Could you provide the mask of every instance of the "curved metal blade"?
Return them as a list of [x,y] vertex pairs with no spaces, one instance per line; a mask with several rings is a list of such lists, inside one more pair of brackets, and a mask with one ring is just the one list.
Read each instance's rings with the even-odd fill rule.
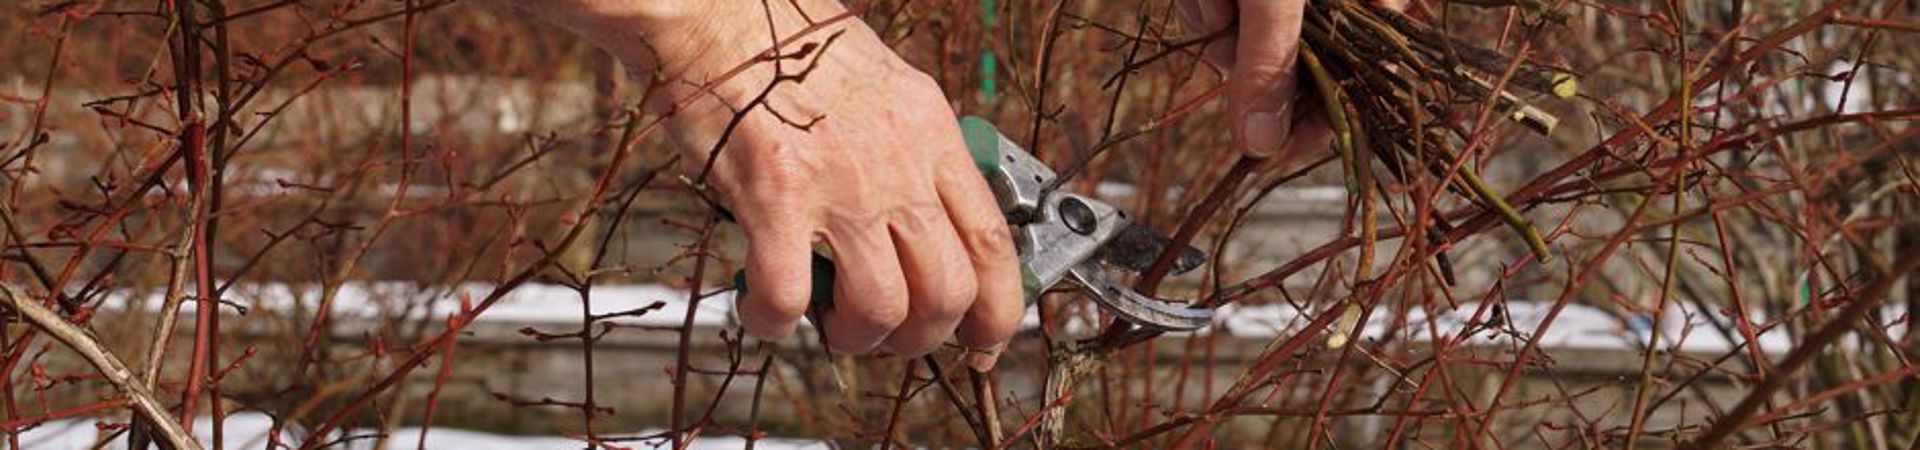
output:
[[1148,297],[1115,282],[1097,261],[1088,261],[1075,266],[1069,273],[1077,283],[1091,291],[1093,297],[1102,307],[1129,322],[1145,328],[1163,331],[1188,331],[1205,327],[1212,322],[1214,311],[1210,309],[1188,307],[1181,304]]

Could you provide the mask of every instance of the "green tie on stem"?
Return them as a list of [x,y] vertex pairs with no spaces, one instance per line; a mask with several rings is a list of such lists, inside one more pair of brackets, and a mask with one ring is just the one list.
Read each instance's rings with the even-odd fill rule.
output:
[[997,58],[992,46],[992,37],[997,26],[997,9],[996,0],[982,0],[982,21],[986,31],[983,33],[982,48],[980,59],[980,86],[982,99],[985,104],[994,104],[997,99]]

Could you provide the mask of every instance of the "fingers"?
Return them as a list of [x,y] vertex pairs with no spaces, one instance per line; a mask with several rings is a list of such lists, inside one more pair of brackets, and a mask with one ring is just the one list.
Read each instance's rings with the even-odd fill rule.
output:
[[1297,82],[1295,64],[1305,0],[1242,0],[1240,4],[1239,29],[1233,69],[1228,79],[1229,112],[1236,122],[1235,141],[1244,154],[1259,157],[1273,156],[1281,151],[1291,130],[1291,110]]
[[824,320],[825,334],[828,346],[838,353],[864,354],[872,351],[905,320],[909,308],[907,284],[888,227],[875,216],[855,216],[829,221],[826,240],[833,249],[836,271],[834,304]]
[[[967,257],[977,286],[976,294],[957,332],[959,342],[970,350],[967,362],[975,371],[991,370],[999,351],[1014,335],[1026,307],[1019,261],[1008,226],[990,190],[964,150],[956,149],[936,170],[936,187]],[[977,354],[971,350],[987,350]]]
[[[1184,24],[1197,37],[1211,34],[1234,24],[1236,9],[1233,0],[1182,0],[1177,5]],[[1210,64],[1219,67],[1233,67],[1235,60],[1235,38],[1229,34],[1204,45],[1202,52],[1203,58]]]
[[790,334],[799,320],[806,312],[811,295],[811,233],[808,223],[774,208],[741,209],[738,217],[747,236],[750,247],[746,257],[746,276],[749,288],[736,303],[743,328],[758,339],[771,341],[783,339]]
[[967,254],[956,235],[945,210],[938,205],[930,186],[924,196],[930,201],[898,211],[889,227],[906,282],[909,301],[906,317],[880,347],[880,352],[896,356],[913,357],[930,353],[951,336],[974,299],[976,286]]

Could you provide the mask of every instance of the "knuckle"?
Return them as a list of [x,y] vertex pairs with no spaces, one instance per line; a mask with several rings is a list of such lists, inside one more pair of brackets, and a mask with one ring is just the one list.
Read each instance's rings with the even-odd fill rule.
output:
[[833,219],[829,222],[842,234],[857,234],[858,230],[881,225],[884,219],[885,211],[861,195],[846,195],[826,205],[826,214]]
[[743,308],[739,311],[738,319],[741,326],[757,338],[771,340],[783,338],[790,331],[794,320],[755,313],[753,309]]
[[[853,187],[844,189],[834,189],[831,199],[824,199],[823,212],[841,236],[856,236],[864,234],[870,230],[882,229],[896,213],[890,205],[888,195],[879,190],[862,187]],[[861,175],[854,174],[842,177],[834,183],[851,184],[866,182]]]
[[1001,330],[1001,337],[1012,336],[1025,316],[1026,309],[1025,304],[1017,300],[1018,292],[1017,288],[1014,292],[1016,297],[1015,301],[1000,304],[990,315],[997,330]]
[[806,151],[798,146],[782,144],[778,144],[756,150],[750,164],[751,169],[742,182],[742,187],[745,195],[762,200],[781,198],[803,191],[813,183],[812,171],[808,169],[808,156]]
[[863,326],[889,330],[896,327],[906,319],[908,311],[907,298],[904,287],[899,287],[897,283],[884,283],[865,293],[874,297],[858,306],[848,306],[846,313],[849,319]]
[[972,344],[988,345],[1009,341],[1017,331],[1020,323],[1024,317],[1025,309],[1018,306],[1010,306],[997,309],[990,314],[983,314],[978,319],[983,332],[980,341]]
[[1002,261],[1013,259],[1016,254],[1010,230],[1005,223],[997,220],[989,220],[982,223],[959,226],[957,232],[963,244],[971,253],[976,262]]
[[929,193],[905,195],[901,198],[894,199],[896,203],[887,213],[887,218],[890,224],[903,229],[908,233],[918,234],[930,232],[946,221],[946,212],[937,201],[933,195]]
[[1010,341],[1017,331],[1019,323],[1023,316],[1024,310],[1016,308],[1004,308],[987,314],[973,314],[968,316],[957,337],[962,344],[971,347],[987,347]]
[[791,283],[782,283],[779,287],[767,288],[763,291],[756,290],[748,295],[742,313],[757,316],[756,318],[783,321],[797,318],[805,314],[808,306],[808,293],[796,287]]
[[978,283],[968,274],[953,274],[940,281],[933,291],[927,293],[913,305],[913,312],[920,316],[938,320],[949,320],[963,316],[971,306],[978,293]]

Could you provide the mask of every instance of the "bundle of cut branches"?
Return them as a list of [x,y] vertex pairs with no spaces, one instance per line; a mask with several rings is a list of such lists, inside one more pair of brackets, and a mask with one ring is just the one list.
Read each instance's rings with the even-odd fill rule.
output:
[[[1348,175],[1348,187],[1366,210],[1361,217],[1370,219],[1375,185],[1368,169],[1377,160],[1389,173],[1405,182],[1412,171],[1427,171],[1447,182],[1447,189],[1497,213],[1542,261],[1549,258],[1549,251],[1536,229],[1483,180],[1467,160],[1477,146],[1475,130],[1466,129],[1463,123],[1489,123],[1458,120],[1499,113],[1544,136],[1552,131],[1559,119],[1530,104],[1530,98],[1567,99],[1577,94],[1577,79],[1565,70],[1517,59],[1461,40],[1397,12],[1368,2],[1349,0],[1321,0],[1308,7],[1302,33],[1301,62],[1335,134],[1334,144]],[[1535,9],[1533,26],[1557,20],[1553,13]]]

